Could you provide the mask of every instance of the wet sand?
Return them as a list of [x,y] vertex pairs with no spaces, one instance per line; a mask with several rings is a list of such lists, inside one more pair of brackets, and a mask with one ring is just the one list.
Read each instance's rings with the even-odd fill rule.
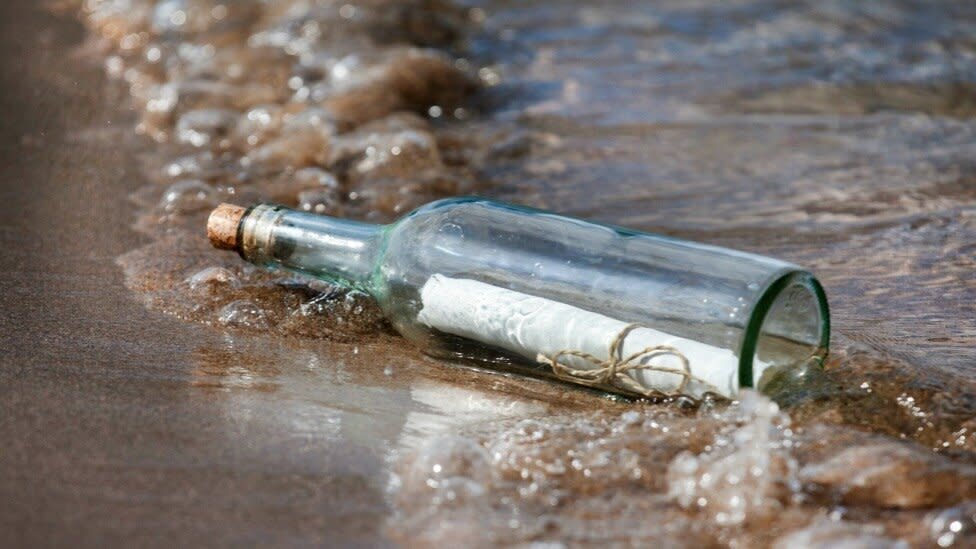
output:
[[[814,268],[828,288],[836,328],[826,377],[773,395],[783,409],[755,394],[733,407],[622,403],[563,386],[463,369],[426,358],[394,336],[363,297],[257,272],[207,249],[200,218],[236,172],[223,165],[194,165],[201,181],[177,187],[168,167],[211,146],[195,139],[224,132],[213,116],[186,120],[184,144],[165,136],[179,121],[151,118],[141,137],[132,128],[146,120],[137,92],[102,76],[112,50],[96,47],[77,20],[25,2],[1,6],[2,88],[2,338],[0,380],[0,541],[13,545],[195,544],[513,544],[533,541],[708,546],[837,543],[971,544],[976,500],[973,298],[973,114],[965,12],[952,17],[912,6],[862,13],[839,3],[838,14],[813,19],[774,5],[692,11],[666,5],[656,9],[524,8],[493,1],[461,28],[474,63],[490,67],[477,92],[445,96],[471,110],[449,122],[429,118],[430,89],[383,103],[417,112],[391,117],[332,94],[330,108],[350,115],[325,137],[301,128],[295,145],[326,142],[351,156],[317,159],[317,147],[263,148],[278,130],[227,148],[269,166],[284,161],[284,178],[249,166],[238,192],[378,222],[431,197],[475,191],[590,218],[776,255]],[[295,187],[294,164],[335,172],[339,191],[317,171]],[[420,59],[434,80],[446,74],[433,56]],[[396,146],[408,151],[403,162],[379,154]],[[801,55],[807,34],[823,55]],[[758,31],[742,22],[769,11]],[[777,44],[789,54],[756,56]],[[877,60],[894,47],[902,57]],[[257,57],[257,68],[280,66]]]

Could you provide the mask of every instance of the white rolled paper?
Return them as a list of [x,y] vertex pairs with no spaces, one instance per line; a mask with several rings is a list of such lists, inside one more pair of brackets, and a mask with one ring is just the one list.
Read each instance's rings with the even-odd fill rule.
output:
[[[421,289],[422,308],[417,320],[431,328],[505,349],[535,362],[538,354],[549,356],[564,350],[579,350],[606,360],[611,343],[629,323],[559,302],[510,290],[473,280],[452,278],[435,273]],[[738,388],[738,359],[732,351],[648,328],[634,329],[626,338],[622,349],[624,357],[654,346],[665,345],[674,347],[688,359],[692,375],[709,384],[711,388],[693,381],[685,388],[688,394],[699,396],[708,389],[717,390],[726,396],[734,397]],[[682,375],[652,370],[633,370],[627,373],[649,389],[672,392],[680,386]],[[663,355],[641,362],[681,370],[682,364],[674,355]],[[594,369],[596,365],[586,360],[563,356],[559,361],[575,369]]]

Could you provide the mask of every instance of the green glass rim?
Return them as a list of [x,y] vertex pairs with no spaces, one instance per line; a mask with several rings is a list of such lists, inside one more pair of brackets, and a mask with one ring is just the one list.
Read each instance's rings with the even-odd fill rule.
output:
[[753,363],[763,324],[767,315],[782,292],[788,287],[799,284],[811,291],[816,298],[820,327],[820,337],[815,354],[825,356],[829,347],[830,329],[830,315],[825,291],[817,279],[807,271],[795,270],[781,275],[769,284],[754,307],[744,333],[739,358],[739,386],[751,389],[754,385]]

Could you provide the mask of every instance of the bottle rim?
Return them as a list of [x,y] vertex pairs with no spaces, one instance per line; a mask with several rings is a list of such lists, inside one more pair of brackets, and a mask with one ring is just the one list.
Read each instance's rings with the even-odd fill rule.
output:
[[763,327],[769,313],[787,288],[797,286],[805,288],[815,299],[819,330],[819,340],[810,356],[821,359],[826,356],[829,348],[830,330],[830,321],[829,308],[825,291],[819,281],[809,272],[802,270],[792,270],[773,279],[763,291],[752,311],[744,332],[739,355],[739,388],[754,388],[757,384],[754,375],[754,365],[759,341],[763,333]]

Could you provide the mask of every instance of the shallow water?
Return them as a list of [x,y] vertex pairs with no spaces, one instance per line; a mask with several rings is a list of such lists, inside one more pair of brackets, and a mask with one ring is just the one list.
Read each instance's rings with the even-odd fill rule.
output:
[[[691,546],[965,546],[976,542],[976,367],[974,363],[976,268],[976,117],[976,11],[964,4],[889,3],[665,2],[636,6],[629,2],[317,2],[101,1],[61,3],[62,18],[81,17],[88,37],[73,53],[93,73],[100,64],[115,82],[97,86],[119,92],[113,129],[80,124],[65,139],[79,149],[122,150],[104,166],[135,164],[128,177],[101,195],[130,195],[134,213],[111,214],[144,234],[149,243],[114,245],[127,287],[151,309],[214,327],[176,347],[185,357],[159,376],[175,395],[155,397],[182,428],[170,434],[188,449],[161,466],[151,448],[112,439],[110,467],[161,467],[188,484],[196,465],[228,471],[223,481],[202,474],[198,483],[223,483],[230,494],[241,474],[292,475],[278,484],[259,484],[273,511],[260,511],[262,529],[247,536],[291,543],[313,542],[342,520],[349,539],[410,545],[550,543]],[[802,382],[783,380],[765,396],[746,392],[737,404],[622,403],[567,387],[462,369],[426,359],[391,333],[369,298],[286,275],[261,272],[209,247],[201,230],[209,209],[220,201],[274,200],[308,210],[382,222],[433,198],[476,192],[636,228],[774,255],[811,267],[828,289],[834,324],[833,350],[825,372]],[[248,500],[232,500],[209,514],[246,521]],[[217,415],[201,432],[180,401]],[[150,482],[135,492],[151,499],[166,489]],[[274,528],[274,513],[290,516],[288,534]],[[93,215],[109,215],[112,206],[91,204]]]

